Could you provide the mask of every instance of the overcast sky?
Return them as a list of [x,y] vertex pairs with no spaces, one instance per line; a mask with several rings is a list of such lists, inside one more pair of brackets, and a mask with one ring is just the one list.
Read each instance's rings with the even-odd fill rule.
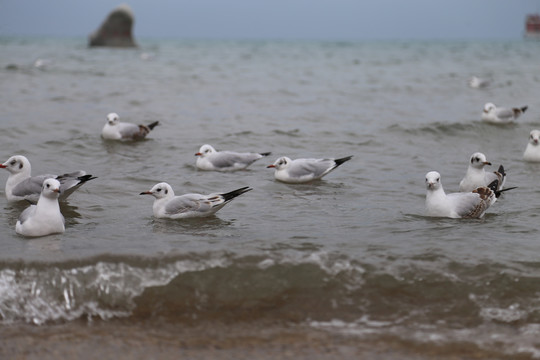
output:
[[[160,37],[177,38],[243,39],[331,39],[337,40],[372,39],[516,39],[522,37],[526,13],[540,11],[540,0],[311,0],[132,0],[127,2],[135,13],[134,33],[136,38]],[[105,0],[0,0],[0,35],[20,35],[87,36],[99,26],[109,12],[123,1]]]

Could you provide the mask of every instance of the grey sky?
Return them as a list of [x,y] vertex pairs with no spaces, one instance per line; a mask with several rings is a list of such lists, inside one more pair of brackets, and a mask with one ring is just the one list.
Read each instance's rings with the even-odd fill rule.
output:
[[[214,38],[323,39],[508,39],[522,38],[525,14],[540,11],[540,0],[299,0],[132,0],[127,2],[135,13],[135,37]],[[99,0],[86,1],[74,0],[0,0],[0,35],[29,35],[86,36],[97,28],[108,13],[123,1]]]

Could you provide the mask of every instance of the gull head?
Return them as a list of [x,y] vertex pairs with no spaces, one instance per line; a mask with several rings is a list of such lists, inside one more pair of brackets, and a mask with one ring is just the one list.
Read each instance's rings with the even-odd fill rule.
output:
[[199,152],[196,153],[195,156],[199,156],[204,157],[213,153],[216,153],[216,150],[210,145],[206,144],[200,147]]
[[476,168],[480,169],[484,167],[486,165],[491,165],[491,163],[487,161],[486,157],[483,153],[477,152],[473,154],[472,155],[470,161],[470,166]]
[[425,183],[426,181],[426,188],[429,190],[436,190],[440,188],[441,187],[440,174],[435,171],[431,171],[426,174]]
[[174,193],[172,187],[167,183],[163,182],[157,184],[152,187],[149,191],[141,192],[140,195],[151,195],[158,199],[174,196]]
[[41,195],[46,197],[54,199],[54,198],[58,198],[60,194],[60,182],[57,180],[53,178],[48,178],[43,182]]
[[492,103],[486,103],[484,106],[484,110],[483,108],[484,113],[489,113],[495,110],[496,108],[496,106]]
[[540,140],[540,130],[535,130],[537,129],[530,131],[529,142],[529,143],[535,146],[536,146],[539,144]]
[[109,125],[113,126],[117,124],[118,124],[119,120],[119,115],[116,113],[109,113],[107,116],[107,121]]
[[273,162],[275,163],[266,167],[269,168],[274,168],[277,170],[285,169],[291,162],[291,159],[287,157],[282,157]]
[[25,173],[30,174],[31,170],[30,161],[24,156],[20,155],[11,156],[7,161],[2,164],[0,164],[0,168],[4,168],[12,174]]

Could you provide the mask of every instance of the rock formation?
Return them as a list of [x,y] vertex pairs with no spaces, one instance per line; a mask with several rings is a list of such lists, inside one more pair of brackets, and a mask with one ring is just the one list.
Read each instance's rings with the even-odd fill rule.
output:
[[99,28],[89,36],[89,46],[92,47],[96,46],[117,47],[137,47],[132,35],[132,31],[134,20],[133,12],[129,6],[123,3],[111,12]]

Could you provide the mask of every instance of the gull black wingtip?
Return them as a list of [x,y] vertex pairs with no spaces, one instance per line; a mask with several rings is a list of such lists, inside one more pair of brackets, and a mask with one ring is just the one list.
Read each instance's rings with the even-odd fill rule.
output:
[[153,130],[154,127],[160,125],[159,121],[156,121],[146,126],[151,130]]
[[497,190],[496,189],[495,194],[497,198],[501,196],[500,195],[504,192],[518,188],[517,186],[515,187],[511,187],[499,190]]
[[91,180],[99,178],[90,174],[86,174],[88,175],[84,175],[77,178],[79,180],[82,182],[90,181]]
[[492,190],[496,197],[499,198],[502,193],[511,190],[518,188],[516,187],[511,187],[499,190],[497,189],[499,185],[499,180],[497,179],[493,181],[488,185],[488,187],[491,191]]
[[231,191],[231,192],[221,194],[221,196],[226,200],[224,201],[229,201],[236,197],[241,195],[249,191],[254,190],[248,186]]
[[336,167],[346,162],[347,161],[351,160],[353,156],[351,155],[352,156],[342,157],[344,158],[335,159],[334,162],[336,163]]

